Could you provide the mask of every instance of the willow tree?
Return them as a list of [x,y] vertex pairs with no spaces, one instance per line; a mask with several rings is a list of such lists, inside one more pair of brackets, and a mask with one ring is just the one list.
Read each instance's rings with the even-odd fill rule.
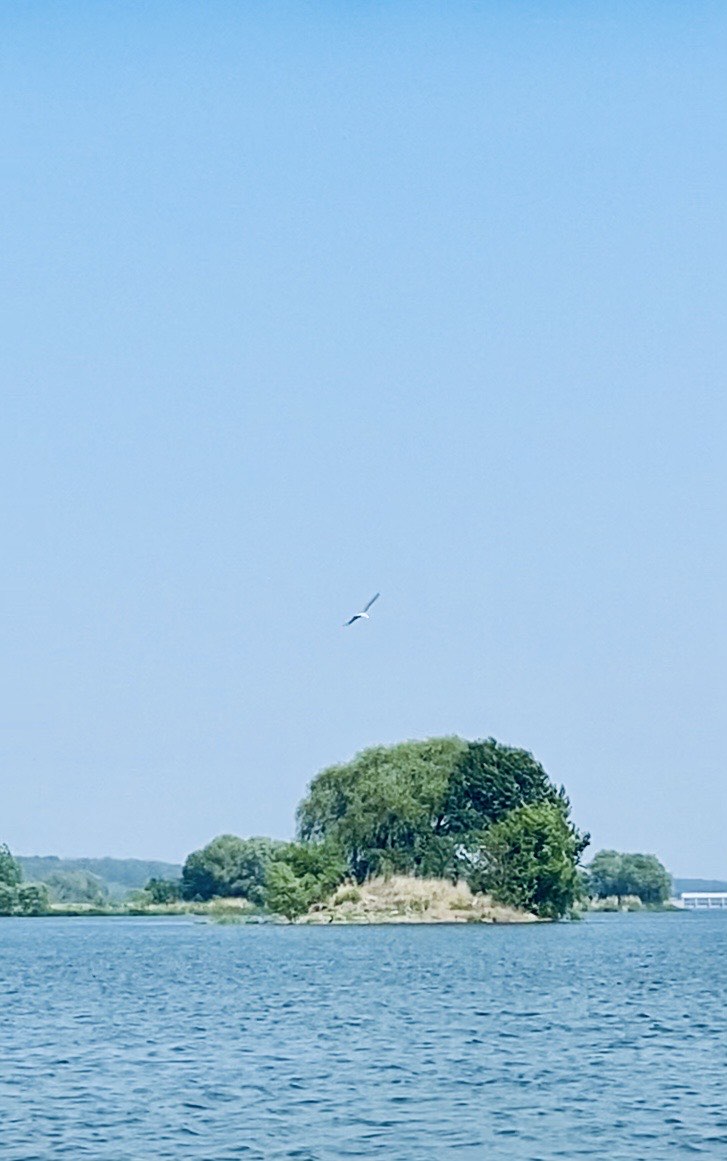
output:
[[569,807],[563,791],[553,784],[540,764],[525,750],[504,746],[492,739],[470,742],[454,736],[366,749],[348,763],[327,768],[316,776],[298,810],[298,835],[304,843],[326,841],[338,846],[352,876],[360,881],[373,874],[399,872],[455,878],[471,875],[486,831],[521,806],[549,803],[567,820]]
[[331,841],[339,847],[353,876],[360,881],[376,873],[428,871],[446,874],[452,855],[452,845],[446,830],[445,803],[452,773],[461,757],[466,753],[467,743],[458,738],[447,737],[364,750],[349,763],[326,768],[313,779],[306,797],[298,808],[298,830],[302,841]]

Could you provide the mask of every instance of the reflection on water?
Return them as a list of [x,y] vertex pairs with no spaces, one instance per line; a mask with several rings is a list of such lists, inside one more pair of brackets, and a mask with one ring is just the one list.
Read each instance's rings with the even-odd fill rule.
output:
[[384,1156],[399,1161],[462,1158],[550,1161],[556,1157],[668,1161],[683,1155],[727,1156],[724,1071],[727,1060],[727,915],[666,914],[593,917],[581,924],[527,927],[218,927],[181,920],[0,920],[0,1136],[2,1161],[91,1158],[95,1161],[274,1159],[317,1161]]

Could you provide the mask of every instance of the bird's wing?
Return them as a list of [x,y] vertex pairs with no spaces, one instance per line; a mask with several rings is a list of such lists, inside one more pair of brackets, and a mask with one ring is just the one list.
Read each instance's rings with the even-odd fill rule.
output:
[[367,612],[368,610],[379,597],[380,593],[377,592],[369,601],[364,607],[363,612]]
[[360,614],[355,614],[355,615],[351,617],[348,621],[344,623],[344,627],[346,627],[350,625],[358,619],[360,619]]

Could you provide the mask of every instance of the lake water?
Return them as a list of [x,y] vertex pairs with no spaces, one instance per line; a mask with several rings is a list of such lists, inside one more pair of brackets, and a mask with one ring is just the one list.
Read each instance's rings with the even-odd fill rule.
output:
[[97,1161],[224,1161],[235,1158],[320,1161],[381,1156],[397,1161],[461,1158],[549,1161],[556,1158],[655,1161],[683,1156],[727,1157],[727,913],[600,916],[575,924],[511,927],[223,927],[183,920],[101,919],[0,920],[0,1155],[4,1161],[46,1161],[64,1157]]

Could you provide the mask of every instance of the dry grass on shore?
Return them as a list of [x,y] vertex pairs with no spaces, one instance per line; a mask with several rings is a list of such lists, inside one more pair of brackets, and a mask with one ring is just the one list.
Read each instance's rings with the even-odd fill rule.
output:
[[298,922],[307,923],[346,923],[350,924],[411,923],[526,923],[538,921],[534,915],[496,904],[487,896],[473,894],[466,883],[453,884],[447,880],[428,878],[417,878],[399,875],[388,878],[375,878],[360,886],[342,885],[326,903],[316,905]]

